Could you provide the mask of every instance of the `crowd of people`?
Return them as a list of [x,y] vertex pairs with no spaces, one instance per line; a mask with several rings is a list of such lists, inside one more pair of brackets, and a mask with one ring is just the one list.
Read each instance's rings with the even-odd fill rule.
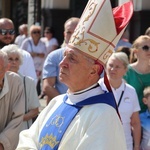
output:
[[[132,42],[129,41],[128,36],[129,32],[127,26],[132,15],[132,2],[127,2],[110,11],[106,22],[100,24],[97,22],[104,18],[98,15],[99,11],[95,8],[90,8],[92,0],[88,2],[86,12],[80,18],[72,17],[66,20],[64,24],[64,40],[61,46],[58,42],[53,27],[44,27],[44,34],[42,37],[42,28],[38,25],[33,25],[30,27],[26,24],[19,25],[19,35],[16,37],[13,21],[8,18],[0,18],[0,109],[1,114],[0,121],[0,150],[5,150],[52,149],[67,150],[71,149],[80,150],[100,150],[98,149],[107,150],[150,150],[150,55],[150,27],[145,31],[144,35],[140,35]],[[114,23],[109,17],[120,21],[119,14],[122,10],[127,23],[125,25],[122,19],[122,30],[119,25]],[[112,32],[111,37],[105,23],[110,24],[120,31],[120,33]],[[47,107],[39,113],[40,104],[39,99],[44,97]],[[109,0],[105,0],[108,2],[103,6],[99,0],[97,7],[110,7]],[[87,16],[92,10],[95,17]],[[104,38],[98,38],[104,36],[99,27],[106,34]],[[131,12],[126,14],[129,8]],[[112,39],[112,42],[104,42]],[[102,11],[108,11],[106,8]],[[121,31],[124,31],[120,37]]]

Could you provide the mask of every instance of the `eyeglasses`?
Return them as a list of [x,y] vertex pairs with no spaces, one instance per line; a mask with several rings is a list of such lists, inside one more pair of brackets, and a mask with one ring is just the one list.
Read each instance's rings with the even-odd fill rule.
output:
[[43,32],[46,34],[50,34],[50,32]]
[[33,31],[32,34],[40,34],[42,32],[38,31]]
[[147,45],[143,45],[145,46],[141,47],[143,51],[149,51],[150,49],[150,47]]
[[9,32],[10,35],[14,35],[15,34],[15,30],[13,29],[0,29],[0,34],[3,35],[7,35]]

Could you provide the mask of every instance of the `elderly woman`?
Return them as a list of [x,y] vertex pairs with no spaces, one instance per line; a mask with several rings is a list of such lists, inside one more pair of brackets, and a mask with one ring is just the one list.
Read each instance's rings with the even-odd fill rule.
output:
[[141,109],[141,113],[142,112],[146,111],[147,108],[146,107],[142,101],[143,95],[143,91],[145,87],[150,86],[150,36],[144,35],[140,35],[133,43],[132,48],[131,50],[134,55],[136,55],[136,61],[128,66],[128,70],[125,75],[124,78],[127,82],[129,84],[133,86],[136,90],[138,97]]
[[9,66],[9,71],[15,72],[15,73],[19,74],[22,79],[24,84],[25,98],[25,113],[23,118],[24,122],[23,125],[22,130],[29,128],[32,124],[32,119],[36,117],[37,116],[39,112],[38,108],[40,105],[38,98],[36,89],[34,80],[31,78],[27,76],[22,76],[22,75],[18,73],[19,68],[22,63],[22,54],[21,50],[19,50],[18,46],[14,44],[10,44],[2,48],[1,51],[6,52],[8,56]]
[[[113,54],[109,59],[106,66],[106,70],[109,82],[115,97],[118,108],[123,125],[125,136],[126,138],[127,150],[139,150],[140,146],[141,130],[140,124],[139,113],[140,108],[137,96],[135,89],[128,84],[124,82],[123,77],[127,70],[128,62],[129,64],[127,55],[123,52],[117,52]],[[107,89],[104,83],[104,79],[103,78],[99,80],[99,83],[104,91],[107,91]],[[133,145],[134,143],[134,147],[133,149]],[[133,137],[132,135],[133,133]]]

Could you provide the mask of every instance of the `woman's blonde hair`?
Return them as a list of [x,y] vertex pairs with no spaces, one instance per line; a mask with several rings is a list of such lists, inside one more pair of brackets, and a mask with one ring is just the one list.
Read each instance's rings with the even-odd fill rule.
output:
[[147,35],[142,35],[140,36],[136,39],[135,40],[133,43],[131,48],[134,49],[138,49],[140,45],[143,41],[148,41],[149,40],[150,42],[150,37]]
[[121,63],[122,61],[125,67],[126,69],[129,63],[128,57],[127,54],[126,54],[123,52],[116,52],[114,53],[109,57],[111,58],[115,58],[121,61]]

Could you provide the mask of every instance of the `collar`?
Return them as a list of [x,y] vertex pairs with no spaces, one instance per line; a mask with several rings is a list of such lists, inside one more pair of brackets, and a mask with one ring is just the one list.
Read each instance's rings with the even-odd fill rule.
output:
[[71,104],[73,104],[83,101],[83,100],[93,96],[98,95],[104,93],[99,85],[97,83],[88,88],[78,92],[72,93],[67,93],[68,98],[66,102],[66,103]]
[[[116,91],[124,91],[125,89],[125,82],[123,78],[122,81],[122,82],[119,88],[115,89],[111,86],[111,87],[114,93],[115,90]],[[104,78],[101,78],[98,82],[101,86],[103,91],[107,91],[108,93],[108,91],[104,82]]]
[[123,79],[122,78],[122,82],[119,88],[115,89],[111,86],[112,90],[114,91],[112,92],[117,91],[124,91],[125,89],[125,83]]
[[99,85],[100,84],[96,83],[95,84],[83,90],[76,92],[72,93],[75,95],[81,94],[94,88],[98,87]]

